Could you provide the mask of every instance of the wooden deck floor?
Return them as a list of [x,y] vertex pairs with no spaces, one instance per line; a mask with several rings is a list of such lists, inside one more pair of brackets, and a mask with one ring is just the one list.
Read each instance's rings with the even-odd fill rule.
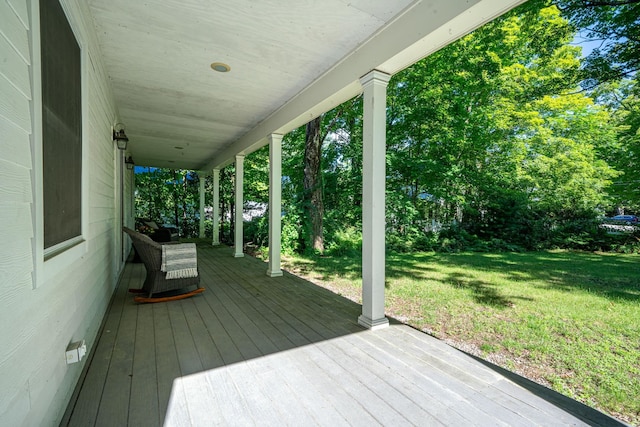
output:
[[70,403],[62,425],[79,426],[100,426],[321,425],[331,426],[352,425],[422,425],[481,426],[620,425],[614,420],[516,376],[507,376],[429,336],[392,320],[391,327],[374,332],[364,330],[356,324],[361,306],[287,273],[281,278],[266,277],[266,264],[252,257],[234,258],[227,247],[199,247],[199,265],[206,292],[185,300],[154,304],[135,304],[126,289],[139,286],[145,275],[143,264],[129,264],[112,303],[86,375],[78,388],[77,398]]

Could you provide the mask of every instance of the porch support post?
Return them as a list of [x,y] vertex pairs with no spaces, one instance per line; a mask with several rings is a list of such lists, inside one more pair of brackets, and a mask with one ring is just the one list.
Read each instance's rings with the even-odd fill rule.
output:
[[234,257],[244,257],[243,248],[243,183],[244,155],[239,154],[235,156],[235,224],[234,226],[235,232],[234,247],[235,245]]
[[271,277],[278,277],[283,275],[281,268],[281,165],[282,161],[281,150],[281,144],[283,135],[277,134],[271,134],[269,137],[269,200],[269,259],[267,275]]
[[359,79],[364,89],[363,100],[363,208],[362,289],[362,314],[358,319],[359,324],[369,329],[378,329],[388,326],[389,322],[385,315],[385,209],[386,143],[386,90],[390,75],[374,70]]
[[220,206],[219,205],[219,177],[220,169],[213,169],[212,174],[212,180],[213,178],[212,187],[213,187],[212,194],[213,198],[212,227],[213,234],[212,241],[212,245],[216,246],[220,244],[219,237]]
[[206,176],[203,174],[199,174],[199,195],[200,207],[199,230],[199,238],[205,238],[205,182]]

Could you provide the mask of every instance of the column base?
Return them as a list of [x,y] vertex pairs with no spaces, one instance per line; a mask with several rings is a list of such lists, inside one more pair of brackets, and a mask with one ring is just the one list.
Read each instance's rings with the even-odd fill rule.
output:
[[389,326],[389,320],[385,317],[378,319],[373,320],[361,314],[358,318],[358,323],[366,329],[375,330],[381,329],[385,328]]
[[244,253],[235,253],[234,256],[236,258],[240,258],[244,257]]
[[281,277],[283,276],[283,272],[281,270],[273,271],[267,270],[266,274],[270,277]]

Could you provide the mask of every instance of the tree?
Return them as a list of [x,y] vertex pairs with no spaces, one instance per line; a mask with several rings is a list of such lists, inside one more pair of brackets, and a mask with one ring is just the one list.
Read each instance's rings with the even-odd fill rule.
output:
[[163,223],[173,224],[179,228],[182,237],[195,237],[198,233],[197,214],[199,210],[199,178],[194,171],[156,168],[137,168],[135,176],[136,183],[135,202],[136,217],[148,218]]
[[[620,86],[618,100],[605,104],[603,95],[579,90],[585,75],[581,65],[581,48],[572,45],[576,29],[549,0],[533,0],[394,76],[389,84],[387,118],[387,241],[406,249],[434,247],[430,233],[452,225],[466,240],[503,241],[507,247],[544,248],[544,239],[568,223],[591,219],[611,207],[611,201],[623,197],[608,191],[611,181],[637,175],[637,107],[630,88]],[[362,99],[358,96],[283,138],[283,250],[333,250],[346,246],[357,248],[361,219]],[[266,178],[266,150],[262,150],[247,157],[247,198],[258,200],[264,197]],[[251,228],[266,234],[264,220]],[[616,168],[626,173],[619,178]]]
[[395,76],[389,84],[388,149],[390,188],[395,194],[390,205],[388,222],[393,233],[418,235],[428,229],[432,221],[446,224],[454,221],[480,237],[523,241],[522,237],[534,219],[546,220],[550,218],[569,220],[577,213],[593,216],[606,202],[604,189],[615,174],[601,157],[604,148],[611,145],[614,135],[608,114],[576,89],[581,77],[579,48],[569,45],[574,35],[572,28],[555,6],[545,7],[543,1],[531,1],[501,19],[485,26]]
[[619,175],[599,154],[615,143],[616,137],[609,113],[604,109],[594,104],[591,99],[578,94],[559,96],[545,96],[533,104],[538,114],[527,119],[527,123],[521,122],[523,129],[529,134],[526,161],[521,162],[519,169],[521,182],[526,183],[526,190],[531,204],[535,203],[537,209],[544,212],[549,216],[570,219],[582,216],[586,212],[595,212],[595,207],[603,210],[609,203],[606,190],[612,179]]
[[315,251],[322,253],[324,249],[323,226],[324,207],[323,202],[323,191],[321,170],[322,146],[323,141],[321,131],[322,115],[307,123],[306,128],[304,164],[304,209],[307,227],[308,245]]
[[612,119],[617,126],[617,141],[604,151],[604,158],[622,174],[614,182],[611,188],[610,193],[619,212],[623,214],[626,209],[632,212],[640,212],[640,87],[637,80],[622,80],[601,85],[595,90],[595,95],[599,103],[607,107],[611,113]]
[[590,53],[586,59],[584,71],[585,87],[591,89],[601,82],[608,82],[634,76],[640,68],[640,0],[554,0],[565,17],[570,20],[580,34],[590,42],[599,42],[598,46]]

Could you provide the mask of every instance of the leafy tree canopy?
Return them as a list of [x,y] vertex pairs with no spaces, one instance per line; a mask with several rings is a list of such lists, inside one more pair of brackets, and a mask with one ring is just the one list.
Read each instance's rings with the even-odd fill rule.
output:
[[640,67],[640,0],[553,0],[563,14],[582,35],[589,41],[599,43],[587,57],[584,70],[585,84],[586,88],[592,88],[599,83],[634,77]]

